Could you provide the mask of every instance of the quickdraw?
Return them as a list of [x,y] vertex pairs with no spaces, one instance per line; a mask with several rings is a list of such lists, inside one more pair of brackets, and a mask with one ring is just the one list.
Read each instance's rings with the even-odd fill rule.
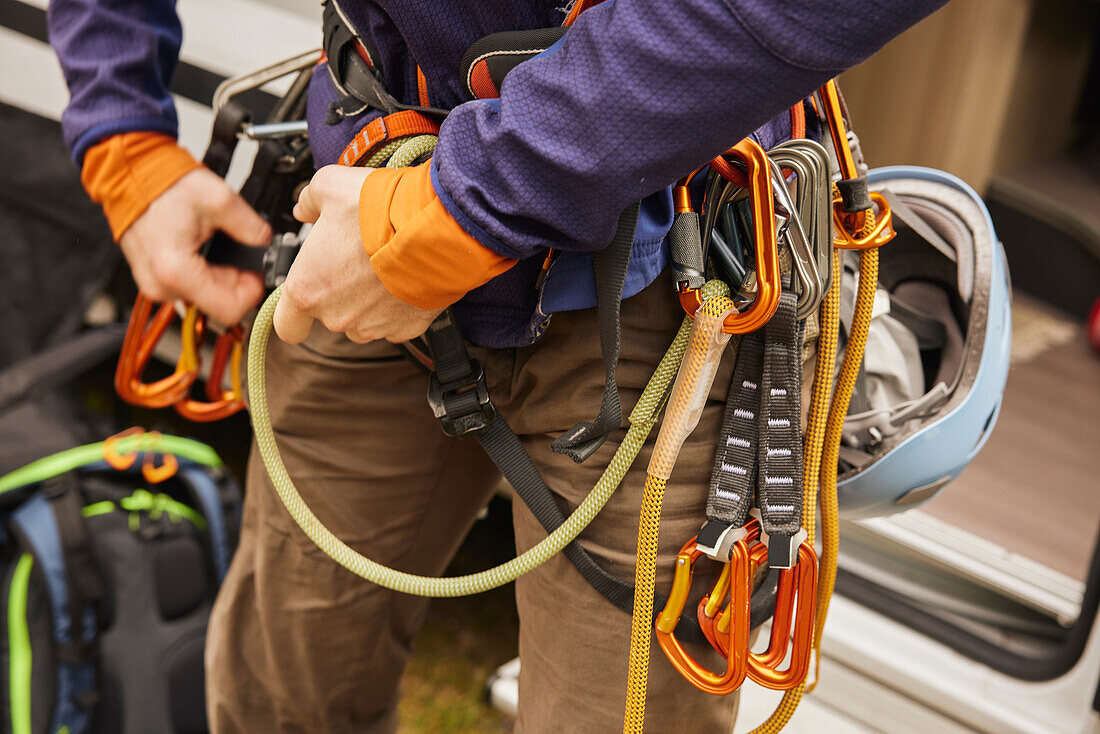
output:
[[727,659],[726,671],[720,675],[713,673],[695,660],[682,646],[675,636],[675,628],[684,612],[690,589],[695,562],[704,557],[704,552],[697,547],[697,538],[692,538],[682,548],[677,556],[674,580],[668,602],[659,615],[655,628],[655,635],[659,645],[674,667],[695,687],[707,693],[724,696],[738,689],[748,675],[748,656],[728,654],[728,649],[747,650],[749,641],[751,582],[739,583],[746,579],[751,579],[750,560],[745,541],[739,541],[733,545],[730,556],[709,595],[704,597],[699,607],[709,606],[716,612],[724,596],[728,596],[728,603],[723,614],[727,628],[721,642],[714,636],[714,616],[700,617],[700,625],[707,638]]

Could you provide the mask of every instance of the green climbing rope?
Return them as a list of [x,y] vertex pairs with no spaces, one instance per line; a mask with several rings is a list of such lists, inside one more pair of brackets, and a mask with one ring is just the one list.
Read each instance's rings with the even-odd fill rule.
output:
[[[563,524],[534,546],[510,561],[479,573],[453,577],[427,577],[401,572],[373,561],[349,547],[324,526],[305,503],[289,475],[277,447],[268,407],[265,378],[265,361],[275,308],[282,294],[282,286],[271,294],[262,306],[253,325],[248,352],[248,388],[251,418],[260,455],[279,498],[302,530],[327,556],[356,575],[389,589],[419,596],[448,597],[471,595],[504,585],[544,563],[573,541],[603,507],[622,481],[656,422],[671,383],[675,377],[687,345],[692,321],[686,317],[671,345],[660,362],[630,416],[630,427],[607,467],[589,494]],[[704,298],[728,294],[728,288],[719,281],[712,281],[703,288]]]

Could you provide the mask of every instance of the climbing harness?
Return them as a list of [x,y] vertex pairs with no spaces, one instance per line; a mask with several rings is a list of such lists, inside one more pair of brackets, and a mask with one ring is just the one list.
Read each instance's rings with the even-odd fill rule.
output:
[[[301,244],[295,223],[281,219],[272,246],[254,251],[215,237],[206,252],[208,259],[262,272],[272,292],[257,313],[247,351],[248,398],[259,454],[282,504],[313,543],[345,569],[391,590],[432,597],[467,595],[507,584],[562,551],[592,587],[632,617],[624,732],[643,731],[651,634],[673,666],[696,688],[719,696],[736,691],[746,679],[784,693],[780,706],[755,732],[779,732],[805,693],[811,660],[820,661],[820,642],[836,577],[839,505],[837,467],[855,455],[846,422],[868,337],[878,284],[878,248],[904,229],[935,239],[937,227],[912,210],[931,211],[915,196],[870,189],[834,81],[817,91],[812,105],[826,125],[829,148],[805,138],[807,103],[791,108],[792,139],[767,152],[747,138],[676,185],[670,243],[673,279],[686,317],[628,418],[629,428],[598,481],[570,516],[565,516],[522,444],[492,402],[480,363],[470,357],[450,311],[442,313],[422,339],[402,347],[430,376],[428,403],[447,435],[476,439],[548,533],[543,540],[505,564],[471,575],[441,578],[418,576],[385,567],[355,551],[330,532],[306,505],[282,462],[269,416],[264,369],[274,310],[282,294],[281,281]],[[320,59],[341,97],[329,110],[333,123],[371,108],[384,113],[360,129],[339,160],[344,165],[399,168],[429,161],[445,110],[430,107],[424,74],[418,70],[419,106],[401,104],[385,90],[374,52],[348,22],[335,0],[325,2],[325,54],[298,57],[264,71],[296,73],[297,99],[280,103],[269,122],[255,126],[231,99],[248,85],[237,80],[219,98],[221,114],[207,159],[227,168],[237,136],[273,143],[294,164],[275,190],[260,185],[279,166],[265,157],[246,185],[251,201],[265,202],[283,218],[304,179],[298,166],[309,157],[300,118],[306,75]],[[230,329],[216,338],[204,401],[189,397],[201,370],[200,348],[208,326],[195,308],[184,309],[181,331],[183,347],[173,375],[150,384],[141,379],[154,347],[175,317],[175,308],[137,300],[115,382],[125,400],[158,407],[171,406],[198,421],[227,415],[241,408],[241,329]],[[732,343],[737,358],[716,452],[704,523],[678,554],[671,591],[666,599],[655,587],[661,504],[677,455],[700,417],[722,356]],[[622,213],[613,243],[593,256],[605,386],[599,413],[564,432],[550,448],[579,462],[588,459],[622,420],[615,375],[620,343],[619,309],[638,211],[637,203]],[[664,410],[643,490],[634,584],[611,577],[575,540],[618,488]],[[461,61],[463,83],[473,97],[495,98],[509,69],[561,39],[565,28],[495,34],[474,44]],[[859,260],[854,312],[848,320],[839,376],[835,366],[840,340],[844,250]],[[688,609],[693,571],[704,555],[722,565],[718,579],[694,609]],[[816,358],[807,422],[801,431],[802,362],[804,333],[816,335]],[[681,642],[698,637],[726,659],[723,672],[713,672],[694,659]],[[858,424],[871,438],[869,468],[900,454],[895,449],[877,457],[882,421],[875,412]],[[768,616],[772,621],[767,648],[758,654],[749,649],[750,631]],[[934,404],[932,398],[889,413],[898,425]],[[916,325],[923,318],[898,300],[898,311]],[[816,554],[818,504],[821,509],[821,557]],[[577,1],[566,25],[592,2]],[[1003,334],[1002,322],[989,325],[990,339]],[[846,477],[859,482],[859,463]]]

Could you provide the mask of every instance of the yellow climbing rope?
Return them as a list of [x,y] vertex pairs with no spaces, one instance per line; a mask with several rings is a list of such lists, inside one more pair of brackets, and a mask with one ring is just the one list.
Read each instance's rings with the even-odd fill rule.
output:
[[653,630],[653,603],[661,508],[665,487],[683,443],[697,424],[730,334],[723,332],[724,318],[735,308],[728,296],[708,298],[696,312],[688,348],[675,382],[647,470],[640,515],[626,706],[623,734],[638,734],[643,731],[650,641]]

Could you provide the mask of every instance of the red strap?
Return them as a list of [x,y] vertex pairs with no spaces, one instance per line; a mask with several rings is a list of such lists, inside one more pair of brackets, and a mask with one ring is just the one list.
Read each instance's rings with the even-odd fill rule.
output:
[[434,121],[413,110],[405,110],[375,119],[362,128],[345,149],[338,162],[340,165],[357,166],[372,155],[383,145],[391,141],[416,135],[433,134],[439,133],[439,127]]

